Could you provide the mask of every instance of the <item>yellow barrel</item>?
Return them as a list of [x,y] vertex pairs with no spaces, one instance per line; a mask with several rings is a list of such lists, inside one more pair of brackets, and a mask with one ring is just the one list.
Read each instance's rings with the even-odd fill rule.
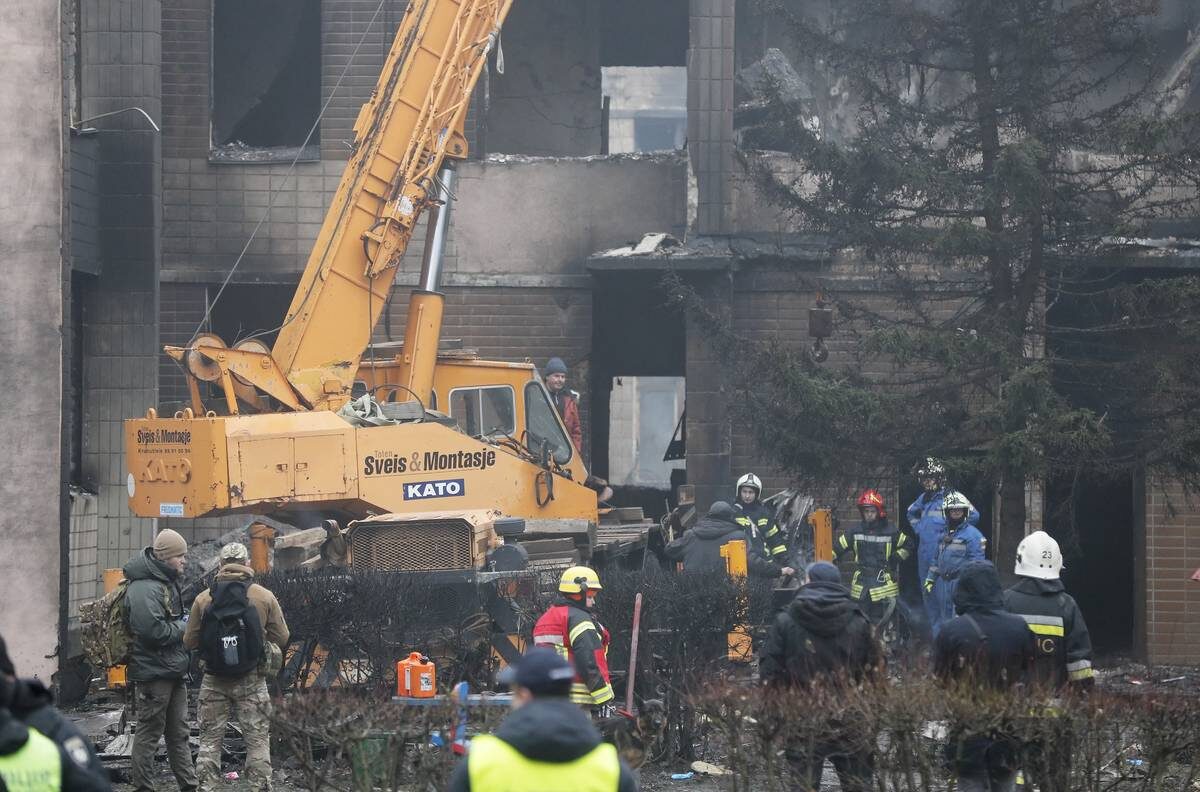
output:
[[250,547],[250,566],[257,575],[266,575],[270,570],[270,548],[275,536],[275,530],[270,526],[256,522],[249,527]]

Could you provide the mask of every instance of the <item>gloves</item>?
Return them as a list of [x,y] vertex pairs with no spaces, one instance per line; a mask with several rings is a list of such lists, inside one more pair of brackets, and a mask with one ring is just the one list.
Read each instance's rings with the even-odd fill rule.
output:
[[936,569],[931,569],[923,584],[923,590],[927,593],[932,593],[937,573]]

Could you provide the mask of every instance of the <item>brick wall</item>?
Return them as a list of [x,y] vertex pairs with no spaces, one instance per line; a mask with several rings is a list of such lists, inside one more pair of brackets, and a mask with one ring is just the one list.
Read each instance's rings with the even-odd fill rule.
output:
[[734,152],[733,133],[735,0],[690,0],[690,48],[688,54],[688,135],[691,166],[698,184],[698,228],[702,234],[727,234],[731,232],[731,213],[732,205],[730,177],[733,171]]
[[[733,480],[730,464],[731,427],[728,412],[728,401],[732,390],[725,363],[708,342],[706,329],[693,318],[687,320],[686,343],[686,467],[688,484],[695,486],[696,501],[704,510],[715,500],[729,500]],[[692,285],[715,311],[727,315],[731,306],[732,288],[729,273],[722,272],[694,277]]]
[[70,493],[70,519],[71,523],[70,538],[68,611],[66,615],[69,624],[73,627],[78,623],[79,606],[94,599],[102,593],[98,551],[98,506],[96,496],[73,487]]
[[[155,521],[133,518],[128,510],[123,453],[123,421],[156,404],[159,235],[161,224],[162,139],[138,114],[124,113],[94,123],[101,128],[98,185],[101,195],[99,249],[102,265],[101,275],[81,297],[84,348],[82,470],[84,482],[98,493],[96,580],[103,568],[118,567],[150,540]],[[137,106],[156,119],[161,118],[161,1],[157,0],[84,0],[81,17],[81,104],[84,117]]]
[[1189,579],[1200,564],[1200,512],[1178,483],[1169,483],[1162,486],[1146,485],[1144,499],[1145,554],[1144,558],[1145,644],[1147,659],[1153,663],[1195,665],[1200,657],[1200,584]]
[[[160,290],[159,337],[160,345],[186,345],[202,320],[210,291],[215,294],[215,289],[204,284],[182,283],[162,283]],[[164,411],[177,403],[190,403],[186,379],[179,364],[164,354],[158,356],[159,405]]]

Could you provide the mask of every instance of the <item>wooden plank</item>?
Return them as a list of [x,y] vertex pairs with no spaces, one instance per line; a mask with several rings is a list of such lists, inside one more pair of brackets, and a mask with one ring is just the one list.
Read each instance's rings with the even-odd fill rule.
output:
[[571,536],[586,537],[589,544],[594,543],[596,534],[596,525],[588,520],[576,519],[535,519],[526,521],[525,535],[532,539]]
[[541,556],[551,554],[558,554],[569,555],[575,551],[575,540],[571,537],[525,541],[520,542],[530,556]]
[[322,526],[299,531],[289,534],[277,536],[274,541],[274,549],[279,550],[293,548],[306,548],[314,546],[319,547],[326,537],[326,531]]

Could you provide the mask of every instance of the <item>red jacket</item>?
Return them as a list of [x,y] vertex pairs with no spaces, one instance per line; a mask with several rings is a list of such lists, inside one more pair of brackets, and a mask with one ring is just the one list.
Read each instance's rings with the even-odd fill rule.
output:
[[576,400],[572,397],[568,391],[564,388],[551,395],[570,437],[577,450],[582,454],[582,429]]
[[607,662],[607,653],[611,634],[589,612],[572,602],[561,599],[538,619],[533,631],[534,645],[551,646],[574,666],[576,674],[571,693],[572,700],[579,704],[598,705],[606,703],[614,697]]

